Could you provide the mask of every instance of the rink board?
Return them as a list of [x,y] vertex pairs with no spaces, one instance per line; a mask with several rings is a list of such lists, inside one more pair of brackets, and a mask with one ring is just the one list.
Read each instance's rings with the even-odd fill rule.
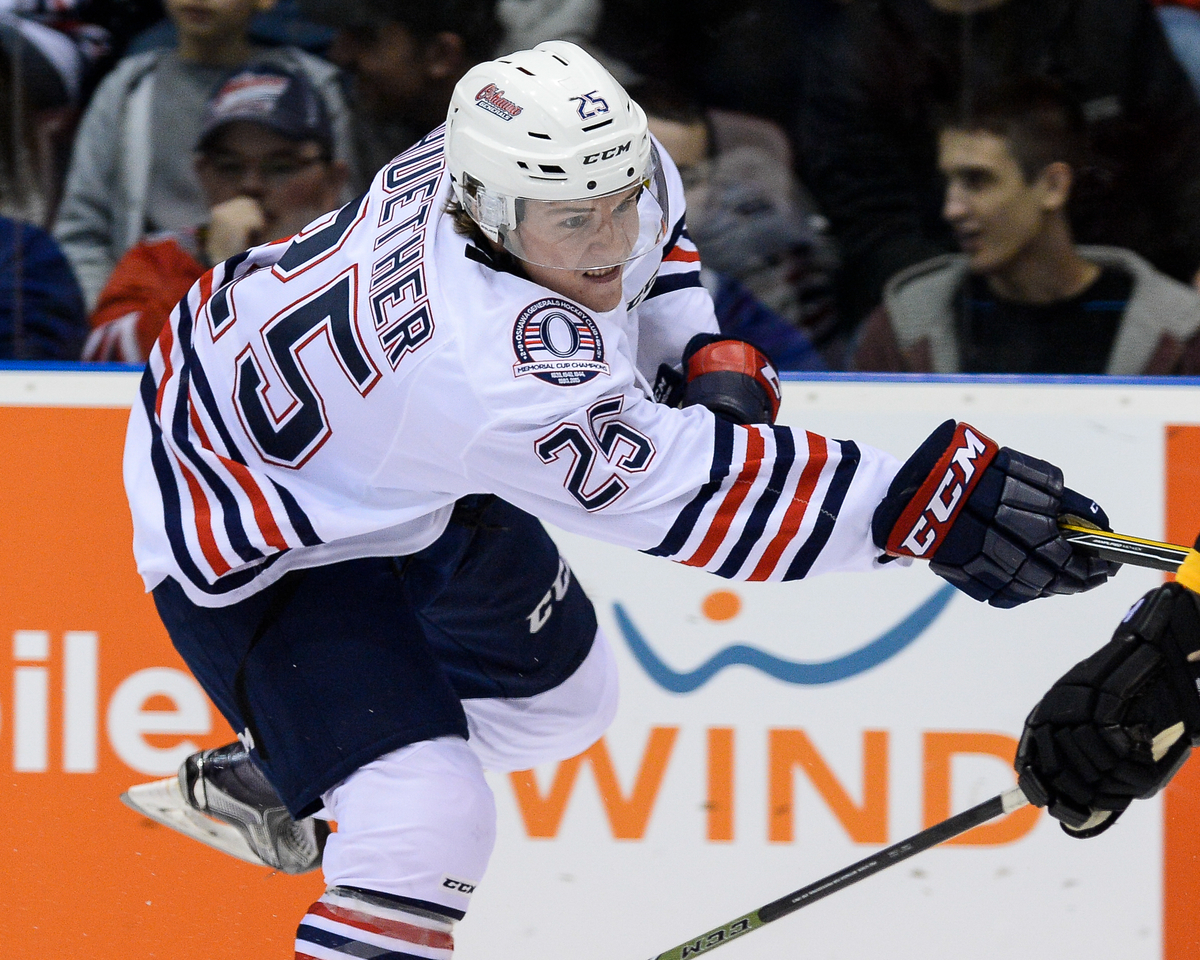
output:
[[[584,758],[518,775],[492,775],[501,834],[491,868],[457,934],[458,956],[497,959],[644,960],[1011,786],[1009,761],[1026,712],[1053,679],[1104,641],[1130,601],[1160,580],[1155,572],[1127,569],[1102,591],[999,612],[952,594],[923,567],[786,584],[740,584],[556,531],[562,549],[592,597],[622,669],[622,705],[611,731]],[[231,737],[175,655],[131,565],[129,518],[120,483],[120,448],[138,377],[127,372],[0,371],[0,787],[1,955],[12,960],[52,957],[196,960],[290,957],[294,923],[321,890],[319,876],[289,877],[239,863],[136,817],[116,800],[128,784],[172,772],[183,754]],[[1086,960],[1182,960],[1200,955],[1200,924],[1185,912],[1200,894],[1200,764],[1183,772],[1166,798],[1136,804],[1116,828],[1092,842],[1070,841],[1048,817],[1029,810],[889,870],[722,949],[728,960],[787,956],[805,960],[1009,960],[1013,955]],[[1103,503],[1121,532],[1191,541],[1200,517],[1200,384],[1176,382],[870,379],[831,376],[785,384],[783,422],[906,455],[946,416],[968,420],[1001,442],[1059,463],[1070,484]]]

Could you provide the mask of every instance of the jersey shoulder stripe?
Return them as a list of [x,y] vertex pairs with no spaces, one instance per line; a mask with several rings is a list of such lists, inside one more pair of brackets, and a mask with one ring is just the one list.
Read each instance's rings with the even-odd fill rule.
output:
[[687,250],[677,246],[668,253],[663,258],[664,263],[672,262],[687,263],[695,263],[699,262],[700,258],[698,249]]
[[672,253],[681,237],[685,235],[686,231],[685,216],[681,216],[674,225],[671,233],[663,249],[664,259]]
[[673,292],[691,287],[701,287],[701,283],[699,269],[685,273],[671,274],[664,275],[660,273],[644,300],[649,300]]
[[700,254],[687,232],[685,220],[682,216],[675,226],[664,248],[662,259],[657,275],[649,291],[644,299],[649,300],[682,289],[701,286],[700,275]]

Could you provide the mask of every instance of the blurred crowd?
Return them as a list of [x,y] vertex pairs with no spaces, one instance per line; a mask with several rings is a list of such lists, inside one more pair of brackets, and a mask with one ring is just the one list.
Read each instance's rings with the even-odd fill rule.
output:
[[285,237],[364,190],[376,170],[443,120],[454,84],[474,63],[555,37],[585,45],[630,90],[683,174],[689,223],[724,333],[752,341],[784,370],[1200,375],[1200,0],[1156,4],[1141,0],[0,0],[0,251],[0,358],[143,362],[175,302],[211,265],[252,245]]

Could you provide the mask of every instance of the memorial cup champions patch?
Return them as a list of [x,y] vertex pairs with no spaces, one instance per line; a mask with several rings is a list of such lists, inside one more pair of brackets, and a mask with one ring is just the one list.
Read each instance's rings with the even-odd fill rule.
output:
[[519,315],[514,327],[513,344],[517,360],[513,367],[514,377],[532,375],[545,382],[559,386],[573,386],[588,382],[599,374],[609,374],[609,366],[604,360],[603,342],[595,321],[584,311],[570,302],[556,298],[545,298],[528,305]]

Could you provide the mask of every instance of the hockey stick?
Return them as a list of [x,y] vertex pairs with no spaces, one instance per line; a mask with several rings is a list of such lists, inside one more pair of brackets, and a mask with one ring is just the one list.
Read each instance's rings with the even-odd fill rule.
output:
[[1062,517],[1059,521],[1059,527],[1063,538],[1094,553],[1103,559],[1166,571],[1174,572],[1191,551],[1186,547],[1097,529],[1070,522],[1073,518]]
[[723,925],[655,956],[651,960],[686,960],[713,949],[834,893],[927,849],[959,835],[986,822],[1027,805],[1028,801],[1018,786],[1009,790],[845,868]]
[[[860,861],[658,955],[650,960],[689,960],[847,887],[865,878],[993,819],[1026,806],[1028,801],[1018,786]],[[1104,559],[1167,571],[1175,571],[1191,551],[1186,547],[1102,530],[1074,522],[1076,517],[1062,517],[1058,523],[1064,539],[1089,550]]]

